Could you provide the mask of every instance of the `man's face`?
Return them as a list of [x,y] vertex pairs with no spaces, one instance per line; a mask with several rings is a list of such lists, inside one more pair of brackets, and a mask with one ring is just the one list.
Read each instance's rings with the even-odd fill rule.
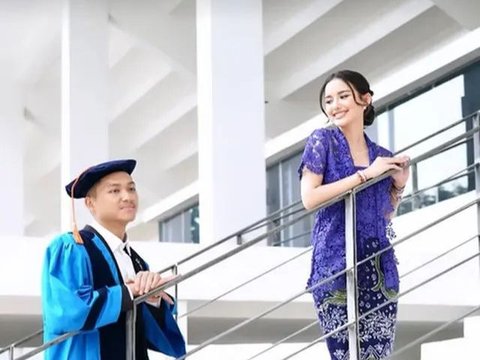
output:
[[85,200],[86,205],[89,209],[97,221],[106,224],[112,223],[125,225],[134,220],[137,212],[138,202],[138,196],[136,190],[136,186],[133,180],[129,174],[125,172],[114,172],[104,177],[98,182],[94,186],[90,191]]

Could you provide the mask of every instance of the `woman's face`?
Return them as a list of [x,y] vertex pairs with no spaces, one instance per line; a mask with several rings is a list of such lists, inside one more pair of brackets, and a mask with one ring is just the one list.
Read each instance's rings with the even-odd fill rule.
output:
[[[337,126],[342,127],[346,127],[350,126],[356,122],[361,122],[363,126],[363,115],[365,107],[370,99],[367,99],[370,95],[366,93],[363,97],[359,95],[353,87],[349,87],[347,83],[340,79],[334,79],[326,85],[324,95],[324,109],[329,119]],[[352,88],[355,93],[352,92]]]

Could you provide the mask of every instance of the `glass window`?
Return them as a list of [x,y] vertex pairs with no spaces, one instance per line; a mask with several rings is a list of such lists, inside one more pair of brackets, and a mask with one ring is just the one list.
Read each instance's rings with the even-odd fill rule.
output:
[[173,216],[159,223],[160,231],[160,242],[190,243],[199,243],[199,207],[198,204]]
[[[291,157],[280,162],[272,166],[267,169],[267,209],[269,215],[278,210],[286,207],[300,200],[300,184],[297,172],[302,153],[297,153]],[[313,216],[298,221],[280,232],[278,232],[269,238],[269,245],[274,246],[299,247],[305,247],[310,245],[310,234],[313,222]],[[268,228],[270,229],[295,219],[299,215],[291,212],[300,208],[301,205],[292,209],[286,211],[279,214],[279,218],[274,219]]]
[[[380,144],[396,152],[462,118],[462,100],[465,90],[464,75],[459,75],[445,82],[378,115],[377,119],[378,138]],[[418,208],[427,206],[452,197],[467,191],[468,187],[468,180],[466,176],[456,176],[439,186],[435,186],[468,166],[466,143],[462,143],[437,155],[418,163],[416,167],[412,167],[411,175],[406,187],[406,195],[421,189],[434,186],[435,187],[422,193],[414,198],[406,199],[401,203],[398,212],[402,214]],[[445,132],[406,151],[409,156],[414,158],[432,149],[457,135],[464,133],[467,125],[463,123]]]
[[[397,151],[430,134],[462,118],[462,98],[464,95],[464,86],[463,75],[460,75],[390,110],[393,120],[393,127],[394,139],[393,150]],[[419,155],[454,136],[460,134],[465,131],[465,127],[458,126],[426,142],[415,147],[408,151],[411,156],[414,157]]]

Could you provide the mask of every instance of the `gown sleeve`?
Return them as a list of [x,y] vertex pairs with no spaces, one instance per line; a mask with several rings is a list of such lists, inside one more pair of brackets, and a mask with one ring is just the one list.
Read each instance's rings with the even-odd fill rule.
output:
[[176,321],[174,317],[176,310],[176,304],[171,305],[162,299],[160,307],[156,307],[146,304],[142,304],[146,309],[142,312],[144,320],[145,334],[147,339],[148,347],[152,350],[157,351],[176,358],[180,357],[186,353],[185,341]]
[[298,169],[298,174],[300,179],[302,178],[303,172],[305,168],[314,173],[318,175],[323,175],[327,164],[328,140],[329,142],[328,134],[329,130],[325,129],[316,129],[308,138],[302,156],[300,165]]
[[46,251],[42,276],[42,301],[44,322],[46,330],[51,334],[62,334],[67,332],[94,329],[117,321],[121,312],[131,306],[131,302],[128,291],[124,285],[117,285],[94,290],[92,272],[90,260],[84,246],[75,243],[71,234],[64,234],[53,241]]
[[[154,306],[147,303],[139,304],[143,307],[142,315],[143,317],[144,331],[149,349],[177,358],[183,356],[186,352],[186,347],[184,338],[174,317],[177,311],[176,303],[171,305],[162,298],[159,306]],[[139,257],[139,259],[145,269],[150,270],[147,262]]]

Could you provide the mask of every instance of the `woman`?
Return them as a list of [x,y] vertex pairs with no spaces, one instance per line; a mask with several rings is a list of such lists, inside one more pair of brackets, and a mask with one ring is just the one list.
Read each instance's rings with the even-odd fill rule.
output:
[[[374,119],[373,92],[364,76],[354,71],[344,70],[333,74],[326,80],[320,92],[320,101],[322,110],[330,120],[332,126],[315,130],[307,140],[299,169],[302,203],[309,210],[334,197],[390,170],[394,170],[394,174],[356,194],[356,215],[357,257],[359,261],[389,246],[393,235],[390,225],[390,218],[394,212],[409,176],[409,158],[405,156],[392,156],[391,152],[372,142],[364,132],[364,127],[372,124]],[[307,287],[313,287],[312,291],[321,327],[328,333],[347,323],[346,290],[345,274],[324,285],[314,287],[318,282],[345,269],[345,209],[343,201],[317,211],[312,237],[313,252],[311,272]],[[363,314],[394,297],[399,291],[399,281],[396,260],[392,249],[358,266],[359,313]],[[392,351],[394,340],[397,309],[395,301],[368,315],[360,324],[360,359],[369,360],[385,359]],[[348,360],[348,332],[344,330],[328,338],[327,343],[332,360]]]

